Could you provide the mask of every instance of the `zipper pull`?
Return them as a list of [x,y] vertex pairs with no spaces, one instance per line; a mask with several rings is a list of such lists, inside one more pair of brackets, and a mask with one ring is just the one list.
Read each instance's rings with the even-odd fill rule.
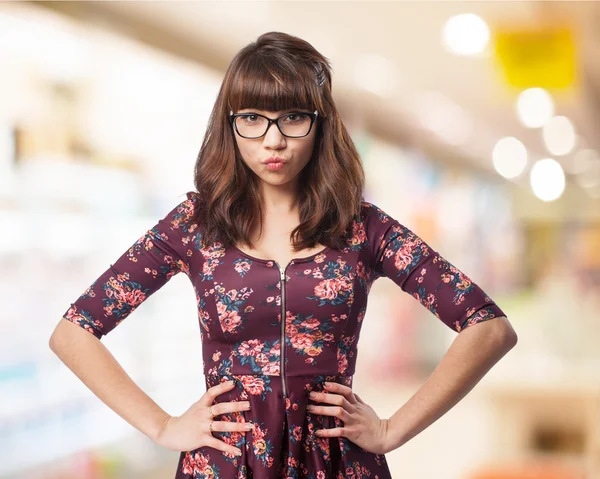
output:
[[280,277],[282,281],[285,281],[285,272],[284,270],[280,268]]

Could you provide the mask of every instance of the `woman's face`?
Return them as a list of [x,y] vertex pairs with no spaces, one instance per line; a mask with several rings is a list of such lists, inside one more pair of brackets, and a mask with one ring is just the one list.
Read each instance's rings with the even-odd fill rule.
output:
[[[254,139],[249,139],[242,137],[234,130],[234,134],[237,146],[244,162],[260,179],[271,185],[283,185],[297,177],[310,160],[313,151],[319,118],[317,117],[308,135],[300,138],[290,138],[283,135],[273,122],[263,137]],[[293,109],[278,111],[270,111],[246,108],[235,113],[256,113],[264,115],[269,118],[274,119],[285,113],[302,110]],[[283,161],[283,165],[278,168],[271,168],[264,162],[273,157],[280,157]]]

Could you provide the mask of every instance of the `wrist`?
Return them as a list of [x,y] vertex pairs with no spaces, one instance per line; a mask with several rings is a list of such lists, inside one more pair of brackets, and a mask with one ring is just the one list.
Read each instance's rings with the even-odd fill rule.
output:
[[155,443],[159,444],[163,433],[172,417],[171,415],[165,413],[165,415],[157,425],[150,437]]
[[403,433],[399,424],[397,424],[398,418],[393,416],[387,419],[387,439],[385,447],[386,449],[386,453],[394,450],[402,446],[406,442],[403,437]]

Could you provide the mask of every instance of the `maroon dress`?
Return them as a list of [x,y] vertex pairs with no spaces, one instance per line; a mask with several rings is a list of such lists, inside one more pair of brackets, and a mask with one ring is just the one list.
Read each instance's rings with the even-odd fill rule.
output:
[[363,201],[360,216],[354,217],[351,237],[340,251],[327,247],[317,254],[292,260],[288,265],[278,265],[275,261],[252,257],[235,247],[223,248],[220,243],[206,244],[199,226],[189,221],[198,198],[197,193],[188,191],[187,197],[131,246],[70,306],[64,318],[84,328],[99,339],[112,330],[143,302],[176,274],[184,272],[193,284],[197,302],[206,386],[210,387],[232,378],[237,387],[217,397],[216,402],[248,400],[251,404],[251,410],[216,416],[221,421],[251,421],[255,426],[250,432],[213,432],[214,436],[241,449],[243,456],[237,457],[206,446],[190,451],[181,451],[175,479],[225,478],[239,479],[253,477],[259,479],[286,478],[391,478],[385,456],[367,451],[345,438],[325,438],[314,435],[314,430],[344,425],[338,418],[311,413],[306,408],[311,390],[322,391],[324,381],[332,381],[351,386],[357,358],[357,346],[370,288],[376,279],[385,275],[415,298],[448,327],[458,332],[476,323],[504,315],[503,311],[475,283],[443,258],[411,231],[373,204]]

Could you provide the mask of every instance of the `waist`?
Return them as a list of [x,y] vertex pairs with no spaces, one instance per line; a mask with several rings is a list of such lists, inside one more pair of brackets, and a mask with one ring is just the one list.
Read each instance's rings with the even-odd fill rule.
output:
[[[236,383],[246,386],[259,383],[268,385],[271,390],[280,389],[282,381],[281,375],[271,375],[259,373],[249,373],[236,374],[229,372],[212,370],[205,373],[207,385],[211,387],[225,381],[232,380]],[[353,382],[353,375],[334,373],[332,374],[294,374],[285,376],[285,381],[290,389],[299,389],[322,390],[324,383],[327,382],[339,383],[351,387]]]

